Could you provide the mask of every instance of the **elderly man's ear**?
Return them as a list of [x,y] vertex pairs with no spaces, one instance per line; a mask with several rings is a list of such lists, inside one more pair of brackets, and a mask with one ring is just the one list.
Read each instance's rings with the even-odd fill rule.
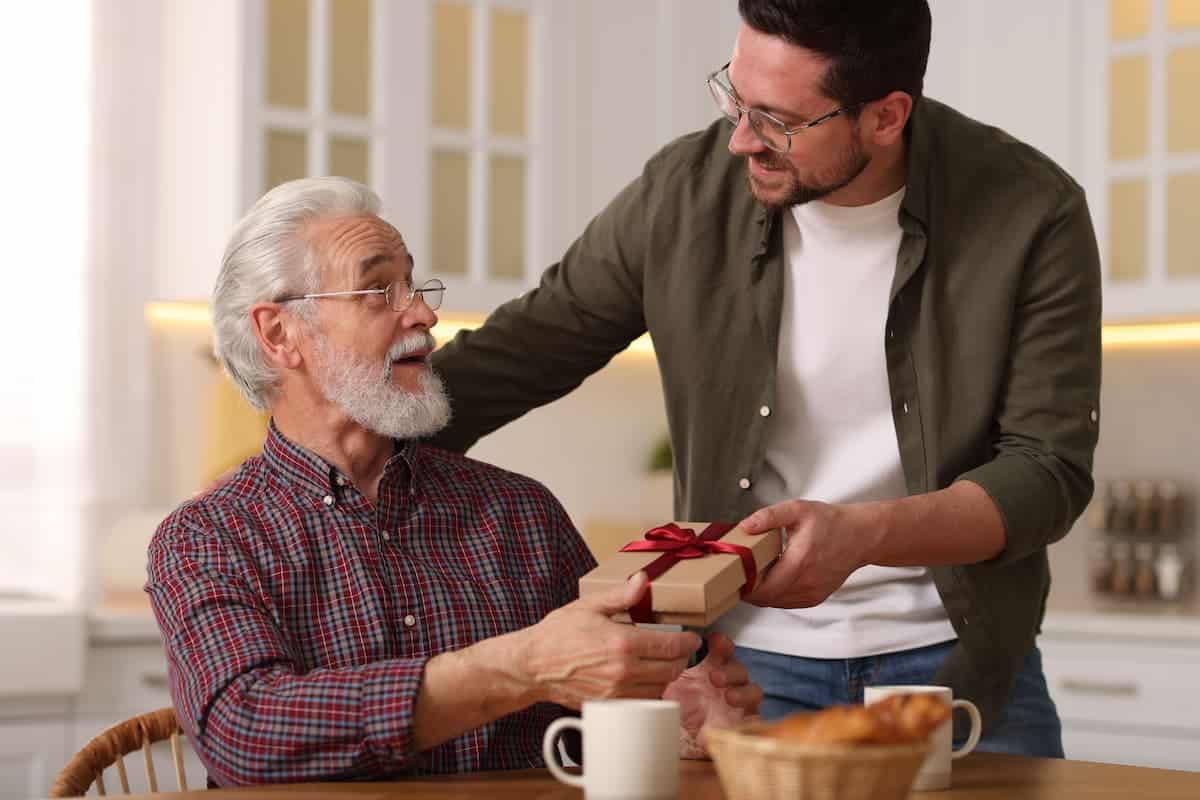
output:
[[296,369],[303,363],[303,357],[299,348],[299,321],[294,315],[287,313],[283,306],[277,303],[264,302],[256,304],[250,310],[253,330],[266,360],[274,367],[282,369]]

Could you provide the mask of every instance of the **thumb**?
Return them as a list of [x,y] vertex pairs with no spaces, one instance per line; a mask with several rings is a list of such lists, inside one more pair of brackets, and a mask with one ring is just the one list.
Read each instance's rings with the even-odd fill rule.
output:
[[646,590],[649,582],[645,572],[639,570],[625,582],[595,596],[588,605],[593,609],[607,616],[625,611],[634,606],[639,601]]

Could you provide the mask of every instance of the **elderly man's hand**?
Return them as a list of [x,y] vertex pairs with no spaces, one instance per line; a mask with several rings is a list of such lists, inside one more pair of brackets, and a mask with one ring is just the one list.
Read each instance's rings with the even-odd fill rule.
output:
[[687,670],[667,688],[663,695],[664,699],[676,700],[680,705],[681,723],[680,755],[684,758],[708,758],[701,733],[704,726],[727,727],[738,724],[755,715],[763,695],[761,687],[750,682],[746,667],[734,658],[734,645],[724,634],[712,633],[708,640],[708,654],[700,664]]
[[521,664],[525,679],[533,684],[532,694],[538,700],[548,701],[578,709],[584,700],[615,697],[660,698],[668,685],[684,672],[690,656],[699,649],[701,642],[697,634],[657,631],[614,622],[610,617],[635,605],[649,583],[640,571],[625,584],[593,597],[582,598],[551,613],[541,622],[523,631]]

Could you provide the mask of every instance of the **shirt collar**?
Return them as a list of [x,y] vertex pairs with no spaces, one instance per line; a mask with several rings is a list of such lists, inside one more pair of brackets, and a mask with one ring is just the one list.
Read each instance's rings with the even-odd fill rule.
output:
[[[273,417],[269,423],[266,439],[263,448],[263,458],[267,465],[278,472],[287,480],[310,492],[324,496],[338,493],[337,480],[340,474],[339,470],[319,456],[288,439],[277,429]],[[415,478],[420,457],[420,446],[413,440],[395,441],[396,450],[385,466],[382,480],[386,482],[401,481],[409,474]],[[401,461],[408,469],[396,469]]]
[[935,144],[935,116],[940,105],[937,101],[922,97],[916,104],[905,132],[907,143],[906,192],[901,208],[928,229],[930,216],[929,201],[929,187],[932,180],[931,172],[935,167],[931,157]]

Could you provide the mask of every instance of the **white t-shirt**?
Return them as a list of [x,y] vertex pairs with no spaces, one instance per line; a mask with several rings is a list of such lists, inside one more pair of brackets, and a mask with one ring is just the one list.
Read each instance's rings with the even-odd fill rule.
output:
[[[902,234],[897,215],[904,195],[903,189],[869,206],[843,207],[816,201],[793,207],[784,217],[785,279],[778,355],[776,400],[768,421],[765,464],[752,489],[758,506],[799,498],[838,503],[900,498],[907,494],[892,413],[884,344],[889,295]],[[956,638],[927,568],[866,567],[853,572],[845,584],[822,604],[805,610],[764,609],[742,603],[724,617],[717,626],[739,645],[767,651],[817,658],[852,658],[920,647]]]

